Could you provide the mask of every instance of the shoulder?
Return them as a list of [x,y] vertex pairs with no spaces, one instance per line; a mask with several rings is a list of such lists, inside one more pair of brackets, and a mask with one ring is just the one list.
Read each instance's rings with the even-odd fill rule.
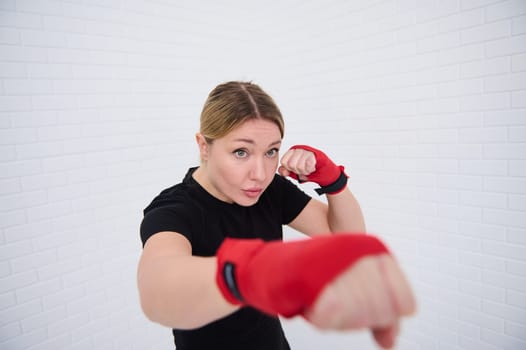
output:
[[271,183],[267,188],[265,192],[270,197],[275,200],[284,201],[295,200],[299,198],[304,199],[308,197],[310,198],[305,192],[294,183],[290,180],[276,173]]
[[192,180],[191,175],[195,168],[190,168],[188,172],[185,176],[182,182],[165,189],[160,192],[144,210],[144,216],[150,212],[160,208],[167,208],[177,206],[190,206],[194,199],[198,197],[195,181]]
[[196,231],[196,222],[199,222],[203,214],[199,202],[195,187],[191,182],[183,181],[183,182],[163,190],[159,193],[143,211],[143,217],[140,227],[141,238],[144,244],[149,237],[159,232],[168,231],[177,232],[185,236],[191,241],[194,231]]
[[288,191],[299,190],[299,189],[296,185],[286,178],[276,173],[273,179],[268,188],[269,190],[282,192],[283,190]]
[[145,215],[155,210],[160,208],[164,208],[176,206],[182,204],[186,204],[190,198],[190,190],[188,184],[180,183],[169,188],[162,190],[151,202],[144,210]]

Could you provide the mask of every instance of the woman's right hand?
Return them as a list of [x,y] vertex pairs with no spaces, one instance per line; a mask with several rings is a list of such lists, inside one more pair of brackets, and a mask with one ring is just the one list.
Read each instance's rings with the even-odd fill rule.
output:
[[415,300],[410,287],[399,266],[388,249],[379,238],[370,235],[351,233],[339,233],[328,236],[318,236],[310,239],[285,242],[278,241],[266,242],[260,239],[225,239],[217,253],[218,267],[216,277],[217,284],[225,299],[232,304],[251,306],[269,314],[290,317],[301,315],[317,327],[324,329],[350,330],[368,328],[372,329],[376,340],[381,346],[388,347],[393,346],[398,330],[398,324],[401,318],[413,314],[416,308]]
[[362,258],[355,264],[348,268],[323,289],[313,304],[302,315],[312,324],[322,329],[344,330],[371,329],[373,336],[378,344],[385,348],[390,348],[394,345],[399,329],[400,318],[413,314],[416,309],[416,302],[408,282],[394,258],[386,253]]

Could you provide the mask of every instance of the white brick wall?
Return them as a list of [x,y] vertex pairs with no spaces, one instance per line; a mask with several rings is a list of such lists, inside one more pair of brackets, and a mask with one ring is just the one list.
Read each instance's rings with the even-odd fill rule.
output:
[[[322,148],[350,171],[352,188],[363,205],[369,230],[384,237],[392,246],[414,284],[419,300],[419,314],[404,323],[399,349],[526,349],[526,0],[477,0],[419,1],[400,0],[311,2],[279,1],[255,4],[237,0],[201,3],[155,1],[116,1],[0,0],[0,349],[170,349],[171,332],[147,321],[140,311],[135,284],[135,270],[140,250],[138,230],[142,210],[159,190],[174,183],[198,160],[193,138],[204,97],[215,84],[230,79],[251,79],[261,84],[277,101],[285,115],[287,127],[286,144],[309,143]],[[366,331],[347,334],[320,333],[299,319],[284,321],[293,348],[375,349]]]

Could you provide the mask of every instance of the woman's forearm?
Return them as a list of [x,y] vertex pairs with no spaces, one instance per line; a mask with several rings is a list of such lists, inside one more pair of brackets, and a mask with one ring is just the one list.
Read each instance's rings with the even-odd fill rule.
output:
[[216,257],[207,258],[191,256],[161,256],[153,259],[141,260],[138,271],[138,283],[141,305],[145,314],[150,320],[171,328],[186,329],[197,328],[234,312],[238,307],[231,305],[224,299],[215,282],[216,266]]
[[328,194],[327,196],[328,204],[328,221],[331,232],[365,232],[366,230],[364,218],[360,205],[354,196],[348,188],[337,194],[332,195]]

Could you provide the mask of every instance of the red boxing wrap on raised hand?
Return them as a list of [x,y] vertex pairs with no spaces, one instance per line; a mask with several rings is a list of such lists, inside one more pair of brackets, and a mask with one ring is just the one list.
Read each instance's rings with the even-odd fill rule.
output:
[[[316,170],[310,174],[306,176],[307,181],[315,182],[323,188],[316,191],[320,194],[325,193],[336,194],[343,190],[346,186],[348,176],[345,174],[343,165],[338,166],[322,151],[306,145],[295,145],[289,149],[303,149],[312,152],[315,156],[316,162],[315,166]],[[298,180],[298,175],[291,172],[290,176]],[[331,185],[335,185],[335,187],[331,189]]]
[[233,304],[250,306],[272,315],[279,315],[290,317],[302,314],[308,307],[312,305],[323,288],[341,273],[360,259],[367,256],[389,253],[388,249],[378,238],[369,235],[340,233],[336,235],[315,237],[311,239],[286,242],[278,241],[266,242],[260,239],[226,239],[217,251],[218,267],[216,277],[216,281],[225,299]]

